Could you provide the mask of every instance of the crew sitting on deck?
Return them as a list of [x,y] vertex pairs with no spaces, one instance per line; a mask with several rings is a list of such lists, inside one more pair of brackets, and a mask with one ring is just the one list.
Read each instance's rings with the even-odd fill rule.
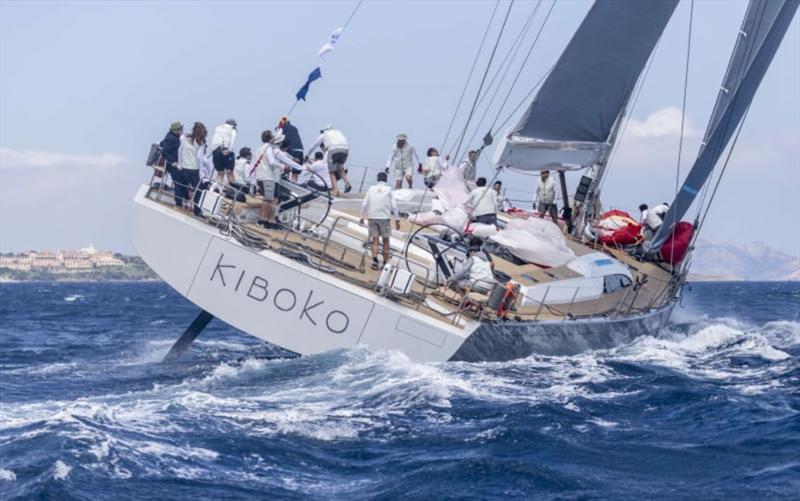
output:
[[237,122],[233,119],[228,119],[225,123],[220,125],[215,128],[211,144],[212,156],[214,168],[217,173],[217,180],[220,184],[224,183],[226,175],[230,183],[234,183],[233,171],[235,163],[235,158],[234,149],[237,133]]
[[330,180],[328,166],[324,159],[324,155],[320,150],[314,153],[314,161],[305,165],[301,178],[301,184],[309,188],[321,191],[328,191]]
[[360,224],[364,224],[364,218],[368,218],[368,234],[371,241],[372,269],[377,271],[380,267],[377,259],[378,241],[381,237],[383,245],[383,259],[384,265],[388,262],[390,254],[390,238],[391,232],[390,219],[394,217],[396,229],[400,230],[399,214],[392,190],[387,184],[387,174],[380,171],[377,175],[377,184],[369,188],[366,193],[361,207]]
[[472,221],[478,223],[495,225],[497,221],[497,211],[498,207],[496,191],[486,186],[487,182],[486,178],[481,177],[476,180],[477,187],[471,191],[465,205],[472,215]]
[[329,125],[324,128],[320,131],[320,135],[312,146],[308,150],[309,157],[318,146],[325,154],[328,166],[332,192],[333,196],[340,196],[338,189],[338,180],[343,179],[345,183],[345,193],[349,193],[352,187],[347,174],[347,170],[345,166],[349,153],[349,145],[345,137],[342,132]]
[[284,139],[282,135],[275,137],[271,131],[265,130],[261,136],[263,144],[257,152],[255,164],[252,169],[262,194],[263,200],[260,210],[260,217],[259,224],[268,229],[283,228],[275,219],[275,200],[278,190],[278,183],[283,172],[292,167],[302,169],[292,158],[277,146]]
[[236,160],[233,172],[234,177],[234,181],[231,186],[236,192],[236,200],[244,201],[244,196],[251,193],[252,187],[255,183],[254,177],[251,173],[252,169],[251,164],[253,157],[251,149],[247,147],[240,148],[239,154]]
[[549,174],[549,170],[541,170],[540,177],[536,190],[536,197],[538,204],[537,210],[541,219],[549,214],[554,223],[558,225],[557,206],[555,202],[556,192],[556,188],[555,183]]
[[449,167],[447,162],[450,157],[446,156],[444,160],[440,157],[438,150],[432,147],[427,149],[427,155],[422,167],[421,172],[423,174],[425,186],[432,189],[444,171],[446,171]]
[[482,241],[477,238],[473,238],[469,246],[467,253],[467,258],[454,273],[445,283],[445,288],[454,286],[465,291],[472,291],[482,293],[488,293],[496,282],[493,270],[493,264],[490,256],[482,247]]

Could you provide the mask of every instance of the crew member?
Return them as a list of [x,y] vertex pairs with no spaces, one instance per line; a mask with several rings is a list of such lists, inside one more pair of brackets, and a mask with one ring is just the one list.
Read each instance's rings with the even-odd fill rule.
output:
[[307,187],[321,191],[328,191],[330,188],[329,182],[330,182],[329,172],[327,164],[324,159],[324,155],[320,150],[314,153],[314,161],[305,165],[303,174],[304,178],[304,183]]
[[482,244],[480,239],[473,239],[469,247],[467,254],[467,258],[459,267],[451,277],[446,280],[445,288],[455,286],[463,290],[468,290],[481,293],[486,293],[490,291],[496,282],[494,276],[492,264],[490,256],[482,249]]
[[471,191],[465,204],[472,216],[471,220],[478,223],[495,225],[497,220],[497,209],[498,205],[496,192],[487,186],[487,181],[485,177],[479,177],[476,182],[477,187]]
[[458,164],[458,168],[464,180],[469,183],[473,183],[476,178],[477,168],[476,164],[478,156],[478,152],[476,150],[472,150],[468,152],[468,157]]
[[400,230],[399,212],[391,189],[387,184],[387,174],[381,171],[377,175],[377,184],[370,187],[366,193],[361,208],[360,223],[364,224],[365,216],[368,220],[369,237],[371,241],[372,269],[377,271],[380,267],[377,259],[378,241],[381,237],[383,245],[383,261],[385,265],[388,261],[390,254],[390,238],[391,232],[390,219],[394,217],[396,229]]
[[288,154],[282,151],[279,146],[285,138],[280,133],[277,137],[271,131],[267,130],[261,133],[262,145],[257,152],[255,164],[252,169],[262,193],[263,200],[260,210],[259,224],[268,229],[279,229],[283,227],[275,219],[275,200],[278,190],[278,184],[283,172],[291,168],[301,169],[300,165],[295,162]]
[[345,193],[349,193],[352,187],[347,174],[347,170],[345,166],[349,153],[349,146],[347,140],[341,131],[329,125],[324,128],[320,131],[320,135],[308,151],[309,158],[318,146],[325,154],[328,166],[332,192],[333,196],[340,196],[338,189],[338,180],[343,179],[345,183]]
[[386,166],[387,171],[393,168],[395,177],[395,188],[398,189],[402,188],[402,182],[405,177],[410,190],[413,186],[413,174],[415,163],[420,169],[422,165],[420,161],[415,148],[408,142],[408,138],[406,134],[399,134],[396,138],[396,143],[391,155],[388,160]]
[[443,172],[449,168],[447,161],[449,160],[449,155],[442,159],[437,149],[432,147],[428,148],[426,158],[422,168],[422,172],[425,184],[428,188],[432,188],[440,178]]
[[251,186],[255,184],[255,179],[251,174],[252,168],[251,164],[253,157],[251,149],[246,147],[240,149],[239,154],[236,160],[233,172],[234,178],[232,186],[236,192],[236,200],[244,199],[244,194],[249,194],[251,190]]
[[211,144],[212,156],[214,168],[217,174],[217,180],[221,185],[227,176],[229,183],[234,183],[234,178],[233,171],[235,164],[235,158],[234,149],[237,133],[237,124],[235,119],[228,119],[225,123],[220,125],[215,128]]
[[165,170],[172,178],[175,202],[176,206],[182,207],[182,202],[181,193],[183,182],[180,174],[180,170],[178,152],[180,145],[180,139],[183,133],[183,125],[179,120],[171,123],[170,128],[163,140],[159,143],[161,147],[161,154],[164,160]]
[[[304,150],[300,134],[296,126],[291,123],[288,118],[284,116],[279,120],[278,127],[282,132],[285,137],[282,147],[286,149],[287,153],[299,164],[303,164],[304,154]],[[292,169],[291,180],[297,182],[300,172]]]
[[541,170],[540,177],[536,190],[536,197],[538,204],[538,211],[540,218],[544,218],[548,213],[555,224],[558,224],[557,210],[557,206],[555,202],[556,192],[556,186],[548,170]]

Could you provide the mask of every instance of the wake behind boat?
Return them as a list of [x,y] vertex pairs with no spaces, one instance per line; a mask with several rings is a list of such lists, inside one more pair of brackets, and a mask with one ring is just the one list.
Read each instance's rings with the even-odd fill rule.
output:
[[[610,0],[595,3],[518,124],[502,137],[495,156],[496,177],[504,170],[557,171],[562,191],[567,194],[564,170],[586,171],[559,226],[525,211],[501,212],[491,224],[475,222],[475,205],[463,204],[470,188],[457,170],[446,171],[432,189],[396,191],[398,210],[406,217],[392,237],[387,261],[377,270],[370,268],[369,227],[362,220],[363,193],[332,196],[326,191],[285,180],[279,181],[278,224],[260,225],[265,200],[224,187],[173,184],[172,190],[154,181],[141,187],[134,200],[132,237],[139,254],[167,283],[203,310],[170,353],[179,355],[214,316],[251,335],[303,355],[363,345],[376,349],[397,350],[419,361],[475,361],[508,360],[536,353],[566,354],[610,346],[665,325],[678,299],[690,267],[692,248],[717,189],[702,199],[694,222],[683,222],[697,195],[709,189],[707,182],[737,130],[798,6],[797,0],[751,1],[698,156],[680,191],[648,235],[626,212],[601,210],[600,191],[608,170],[610,155],[628,115],[628,105],[662,32],[677,5],[677,0],[634,2]],[[491,256],[491,275],[451,284],[451,279],[478,252]],[[199,196],[182,201],[197,210],[183,210],[177,191],[193,191]],[[483,244],[478,250],[471,242],[479,233]],[[488,133],[483,145],[493,143]]]

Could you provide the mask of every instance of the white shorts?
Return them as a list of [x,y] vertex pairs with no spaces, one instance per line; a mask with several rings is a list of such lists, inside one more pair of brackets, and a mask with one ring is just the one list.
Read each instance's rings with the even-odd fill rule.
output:
[[413,175],[413,168],[408,168],[404,169],[400,168],[395,168],[395,178],[408,177],[412,177]]

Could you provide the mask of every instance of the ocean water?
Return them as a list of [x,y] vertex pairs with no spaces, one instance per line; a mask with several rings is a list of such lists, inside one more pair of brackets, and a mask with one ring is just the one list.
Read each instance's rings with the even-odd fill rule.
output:
[[164,284],[0,284],[0,498],[90,499],[405,498],[411,499],[689,497],[717,498],[800,497],[800,284],[742,283],[692,285],[668,329],[646,333],[628,345],[569,357],[535,356],[507,363],[417,364],[399,354],[358,349],[295,359],[214,320],[185,359],[164,365],[158,362],[197,310]]

